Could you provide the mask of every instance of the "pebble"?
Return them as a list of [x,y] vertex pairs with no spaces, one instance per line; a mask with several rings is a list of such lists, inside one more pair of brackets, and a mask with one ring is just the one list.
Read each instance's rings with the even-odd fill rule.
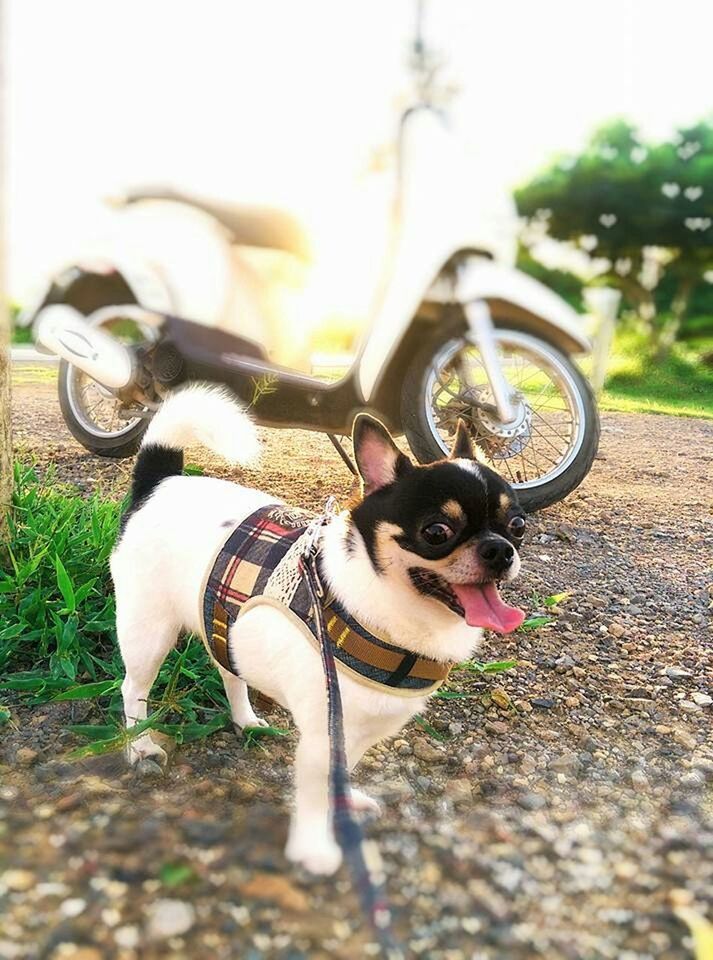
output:
[[9,869],[0,875],[0,883],[13,892],[24,892],[30,889],[35,885],[36,879],[35,874],[27,870],[21,869]]
[[278,874],[257,873],[248,881],[239,887],[240,893],[247,899],[262,900],[274,903],[284,909],[300,913],[306,912],[309,908],[309,900],[305,893],[294,886],[290,880],[285,876]]
[[547,803],[546,799],[542,794],[532,791],[520,794],[517,801],[520,806],[529,811],[536,811],[544,807]]
[[631,781],[632,785],[637,792],[641,792],[646,791],[649,787],[649,781],[643,770],[636,768],[631,775]]
[[588,595],[584,597],[584,601],[589,604],[589,605],[598,609],[604,609],[608,607],[608,601],[603,598],[596,595]]
[[673,739],[680,745],[690,750],[696,749],[697,744],[697,739],[688,731],[680,728],[673,731]]
[[128,950],[134,950],[140,944],[140,935],[139,928],[134,925],[125,925],[117,928],[114,932],[114,939],[116,943],[120,948]]
[[560,756],[552,758],[548,765],[548,769],[555,771],[555,772],[570,773],[577,770],[579,766],[579,760],[574,754],[565,754]]
[[102,952],[96,947],[63,942],[51,953],[52,960],[103,960]]
[[690,678],[693,675],[691,671],[684,668],[673,666],[665,668],[665,675],[673,680]]
[[463,803],[472,800],[472,783],[466,778],[460,778],[446,782],[444,793],[455,803]]
[[625,627],[621,624],[617,622],[612,622],[608,627],[608,633],[612,636],[616,638],[621,638],[625,633]]
[[706,776],[703,770],[693,769],[682,774],[679,780],[680,784],[688,788],[696,789],[705,785],[706,781]]
[[484,726],[486,732],[496,735],[503,735],[508,733],[510,729],[509,724],[504,721],[495,720],[497,721],[487,721]]
[[195,909],[191,904],[175,899],[162,899],[150,904],[147,910],[148,918],[147,933],[150,940],[164,940],[180,936],[192,928],[196,920]]
[[83,913],[87,906],[87,902],[83,899],[79,898],[71,898],[62,902],[60,906],[60,913],[67,918],[73,918],[78,916]]
[[17,763],[23,766],[30,766],[35,762],[39,755],[38,751],[25,747],[21,747],[16,750],[15,757]]
[[417,737],[413,743],[413,752],[416,757],[421,760],[428,763],[445,763],[446,757],[443,751],[437,748],[428,740],[424,737]]
[[135,764],[134,771],[135,776],[141,779],[159,779],[164,777],[164,771],[160,764],[148,757],[144,757]]
[[710,706],[713,702],[713,698],[709,695],[698,691],[694,691],[691,696],[691,700],[700,707]]
[[697,757],[692,760],[692,764],[693,768],[700,770],[709,778],[713,780],[713,759],[706,757]]
[[552,709],[555,705],[555,700],[551,698],[532,698],[530,702],[531,702],[532,706],[542,709]]

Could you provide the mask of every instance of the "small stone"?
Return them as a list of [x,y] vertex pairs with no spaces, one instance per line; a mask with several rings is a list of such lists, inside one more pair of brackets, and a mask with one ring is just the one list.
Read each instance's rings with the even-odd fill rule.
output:
[[160,764],[148,757],[142,757],[136,764],[134,768],[134,775],[141,779],[159,779],[163,777],[164,773],[163,769]]
[[459,722],[450,722],[448,726],[449,733],[453,736],[459,736],[463,734],[464,729],[464,725]]
[[508,733],[510,729],[509,725],[504,721],[495,720],[497,721],[487,721],[484,726],[486,732],[496,735],[503,735]]
[[278,874],[256,873],[252,878],[239,887],[240,893],[248,899],[266,901],[276,904],[283,909],[304,914],[309,908],[309,900],[305,893],[295,887],[287,877]]
[[508,710],[512,708],[512,702],[510,697],[506,691],[501,687],[495,687],[490,692],[490,698],[495,705],[502,710]]
[[56,810],[59,812],[67,812],[76,809],[82,803],[82,796],[78,793],[73,793],[71,794],[67,794],[59,799],[56,804]]
[[687,771],[680,776],[679,783],[683,786],[689,789],[697,789],[703,787],[706,782],[706,776],[703,770],[692,769],[692,770]]
[[694,691],[691,696],[691,700],[700,707],[710,706],[713,702],[713,698],[707,694],[698,691]]
[[472,784],[467,778],[459,778],[447,782],[444,793],[448,797],[455,803],[466,803],[472,799]]
[[60,908],[60,913],[67,918],[73,918],[78,916],[83,913],[87,906],[87,902],[80,898],[70,898],[61,903]]
[[555,700],[551,698],[532,698],[530,702],[531,702],[532,706],[542,709],[552,709],[555,705]]
[[517,802],[520,806],[529,811],[536,811],[545,806],[547,801],[543,795],[533,791],[519,794]]
[[574,773],[579,767],[579,759],[573,754],[566,754],[551,759],[548,765],[548,769],[558,772],[565,773]]
[[39,756],[38,751],[25,747],[21,747],[16,750],[15,759],[18,764],[24,766],[29,766],[33,764]]
[[536,769],[536,764],[534,759],[530,756],[525,756],[522,760],[520,766],[521,771],[526,775],[532,774]]
[[138,927],[134,925],[125,925],[114,930],[114,939],[117,945],[123,949],[132,950],[139,946],[140,940],[140,935]]
[[587,595],[584,599],[586,603],[598,609],[605,609],[608,605],[608,601],[598,596],[594,595]]
[[103,960],[102,952],[96,947],[63,942],[51,953],[51,960]]
[[692,759],[692,767],[703,772],[708,779],[713,779],[713,759],[706,757],[698,757]]
[[684,668],[673,666],[665,668],[665,675],[673,680],[692,678],[692,672]]
[[632,785],[637,792],[641,792],[647,790],[649,786],[649,782],[647,777],[643,770],[636,768],[631,775],[631,781]]
[[175,899],[162,899],[150,904],[147,911],[148,915],[147,932],[150,940],[165,940],[182,935],[192,928],[196,920],[195,909],[191,904]]
[[678,702],[678,706],[683,712],[690,713],[696,713],[700,712],[702,708],[695,703],[691,700],[683,699]]
[[421,760],[428,763],[441,763],[445,762],[446,758],[445,754],[424,737],[417,737],[413,743],[413,752],[416,757]]
[[684,729],[679,728],[674,730],[673,735],[673,739],[680,745],[690,750],[695,749],[697,745],[697,740],[690,732]]
[[625,632],[625,627],[617,622],[612,622],[608,627],[608,633],[612,636],[616,638],[622,638]]
[[0,957],[3,960],[18,960],[22,957],[27,957],[26,948],[18,943],[4,939],[0,939]]
[[0,875],[0,883],[13,892],[24,892],[30,889],[35,885],[36,879],[35,874],[30,871],[21,869],[9,869]]

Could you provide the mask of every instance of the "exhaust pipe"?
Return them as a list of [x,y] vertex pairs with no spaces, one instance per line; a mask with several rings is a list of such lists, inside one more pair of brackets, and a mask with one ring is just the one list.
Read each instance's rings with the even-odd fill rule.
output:
[[35,323],[35,336],[42,346],[83,371],[99,383],[111,389],[118,390],[128,386],[133,379],[134,367],[132,356],[128,349],[98,327],[90,325],[80,312],[65,304],[49,305],[41,310]]

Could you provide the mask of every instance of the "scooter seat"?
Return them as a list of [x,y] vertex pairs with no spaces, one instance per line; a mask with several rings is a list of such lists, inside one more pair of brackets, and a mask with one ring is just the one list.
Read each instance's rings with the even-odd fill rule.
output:
[[265,248],[284,251],[304,259],[310,259],[310,245],[301,224],[288,213],[273,208],[223,202],[216,199],[183,192],[170,187],[159,186],[134,188],[121,198],[120,203],[127,205],[147,200],[160,200],[184,204],[202,210],[220,222],[230,233],[235,245]]

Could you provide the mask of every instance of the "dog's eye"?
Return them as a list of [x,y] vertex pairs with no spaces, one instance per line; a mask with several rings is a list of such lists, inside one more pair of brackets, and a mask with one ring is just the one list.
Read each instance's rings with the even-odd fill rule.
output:
[[508,525],[508,529],[512,536],[518,538],[522,538],[524,535],[526,524],[525,518],[521,516],[515,516],[510,521]]
[[442,522],[437,522],[428,525],[422,531],[422,535],[425,541],[431,545],[440,545],[446,542],[454,536],[454,531],[446,524]]

